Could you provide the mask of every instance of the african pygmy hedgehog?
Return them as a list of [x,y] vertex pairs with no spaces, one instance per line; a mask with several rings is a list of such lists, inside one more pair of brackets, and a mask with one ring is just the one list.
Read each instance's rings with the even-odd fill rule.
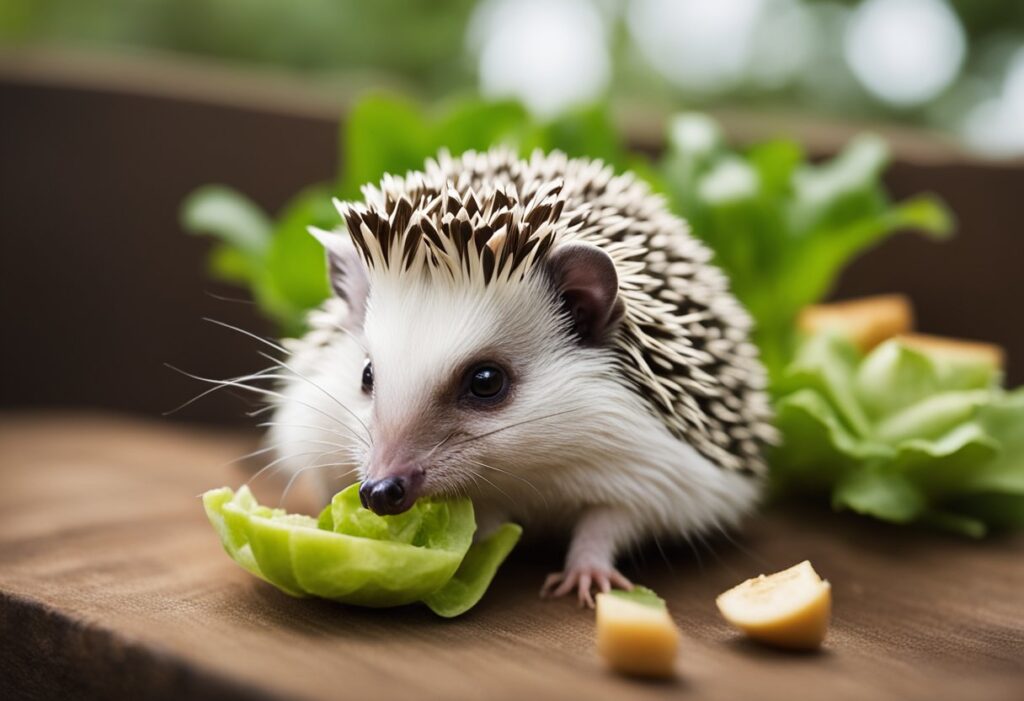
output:
[[649,537],[688,537],[732,525],[757,502],[765,467],[761,446],[773,438],[763,368],[749,337],[751,322],[709,252],[643,183],[600,162],[537,152],[524,161],[506,148],[427,161],[424,171],[384,177],[379,187],[364,186],[365,202],[336,203],[348,232],[312,231],[326,248],[334,297],[309,317],[311,329],[303,339],[287,341],[294,377],[283,385],[270,435],[290,470],[318,474],[324,497],[360,478],[363,504],[381,515],[403,512],[422,495],[466,494],[472,497],[482,532],[511,517],[531,528],[550,527],[573,531],[564,571],[548,578],[543,591],[561,596],[576,588],[581,601],[592,604],[591,587],[631,586],[615,568],[616,555]]

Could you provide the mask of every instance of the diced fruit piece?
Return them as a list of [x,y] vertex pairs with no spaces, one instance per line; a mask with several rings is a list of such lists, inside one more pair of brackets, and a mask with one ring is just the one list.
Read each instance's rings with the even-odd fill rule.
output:
[[801,311],[798,320],[798,329],[809,335],[829,331],[841,334],[847,338],[865,353],[892,336],[909,332],[913,327],[913,310],[909,299],[901,294],[875,296],[828,304],[808,306]]
[[669,615],[665,603],[652,591],[643,587],[636,587],[631,592],[615,591],[597,594],[596,607],[597,650],[612,670],[629,675],[666,678],[674,675],[674,665],[680,637],[679,630]]
[[754,639],[776,646],[794,649],[812,649],[820,646],[825,636],[831,612],[831,588],[829,582],[821,580],[808,560],[786,570],[770,575],[763,575],[746,581],[720,595],[716,601],[718,608],[727,621]]
[[1003,348],[995,344],[952,338],[914,333],[898,334],[897,339],[903,346],[915,349],[930,356],[956,361],[985,364],[997,368],[1003,368],[1006,353]]

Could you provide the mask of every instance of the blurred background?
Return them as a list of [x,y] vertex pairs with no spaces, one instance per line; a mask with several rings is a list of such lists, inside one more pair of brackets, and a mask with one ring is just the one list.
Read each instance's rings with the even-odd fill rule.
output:
[[[710,113],[736,149],[779,136],[791,138],[801,151],[783,145],[774,158],[818,161],[833,156],[863,130],[882,134],[892,147],[891,164],[877,154],[861,163],[872,188],[884,170],[884,187],[894,202],[928,192],[945,202],[957,222],[957,236],[948,243],[901,235],[854,261],[828,291],[833,298],[900,290],[914,298],[923,331],[999,342],[1009,350],[1011,384],[1021,381],[1024,330],[1007,311],[1007,300],[1023,296],[1024,241],[1017,225],[1024,173],[1024,3],[1010,0],[233,0],[0,0],[0,233],[0,312],[13,342],[0,346],[1,407],[94,407],[159,415],[203,388],[162,366],[167,363],[220,379],[261,367],[250,340],[201,322],[207,316],[272,336],[282,330],[251,302],[248,290],[210,278],[211,240],[186,235],[181,203],[205,183],[222,183],[248,198],[268,222],[274,218],[309,250],[304,226],[320,217],[330,194],[348,195],[374,175],[359,137],[344,136],[354,108],[366,94],[395,94],[416,108],[392,104],[371,140],[386,162],[401,170],[423,161],[423,150],[402,151],[414,132],[463,97],[506,100],[505,107],[481,107],[470,122],[453,124],[469,143],[486,133],[489,109],[520,123],[519,109],[550,128],[545,145],[607,158],[618,166],[642,167],[635,154],[662,159],[674,114]],[[236,400],[218,395],[174,415],[181,420],[247,422]],[[320,182],[315,213],[296,194]],[[620,140],[634,155],[616,161]],[[309,304],[326,288],[318,276]],[[654,167],[673,168],[670,154]]]
[[125,62],[155,55],[194,57],[302,78],[325,95],[350,95],[364,88],[388,86],[428,99],[477,88],[486,96],[517,97],[536,113],[547,117],[571,106],[609,97],[620,103],[667,109],[718,107],[898,122],[933,129],[977,152],[997,158],[1024,154],[1024,4],[1015,0],[546,0],[378,0],[370,3],[351,0],[5,0],[0,3],[0,41],[9,46],[53,46],[112,53]]

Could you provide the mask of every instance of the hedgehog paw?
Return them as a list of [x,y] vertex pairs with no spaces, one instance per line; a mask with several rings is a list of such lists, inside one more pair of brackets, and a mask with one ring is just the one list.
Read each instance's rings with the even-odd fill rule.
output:
[[580,607],[594,608],[595,604],[592,592],[594,588],[602,592],[608,592],[613,587],[629,590],[633,590],[633,584],[624,576],[613,567],[576,566],[568,568],[564,572],[553,573],[546,578],[541,590],[541,598],[564,596],[575,589]]

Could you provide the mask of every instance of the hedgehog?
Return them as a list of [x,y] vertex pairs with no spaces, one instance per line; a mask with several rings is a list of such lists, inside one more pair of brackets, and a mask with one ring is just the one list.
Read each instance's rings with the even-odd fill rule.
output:
[[509,518],[536,532],[565,533],[570,537],[564,568],[543,581],[542,596],[576,595],[582,605],[593,605],[593,592],[633,586],[617,568],[618,557],[652,539],[688,539],[733,527],[758,504],[766,471],[764,447],[774,440],[764,369],[750,337],[752,322],[707,249],[646,185],[631,173],[618,174],[604,162],[539,151],[524,160],[506,147],[454,157],[444,152],[417,171],[362,188],[363,201],[335,203],[344,225],[334,231],[310,230],[325,248],[332,297],[309,316],[306,336],[285,341],[291,372],[277,394],[269,435],[288,471],[313,474],[324,499],[356,480],[363,505],[379,514],[401,514],[421,497],[471,496],[481,536]]

